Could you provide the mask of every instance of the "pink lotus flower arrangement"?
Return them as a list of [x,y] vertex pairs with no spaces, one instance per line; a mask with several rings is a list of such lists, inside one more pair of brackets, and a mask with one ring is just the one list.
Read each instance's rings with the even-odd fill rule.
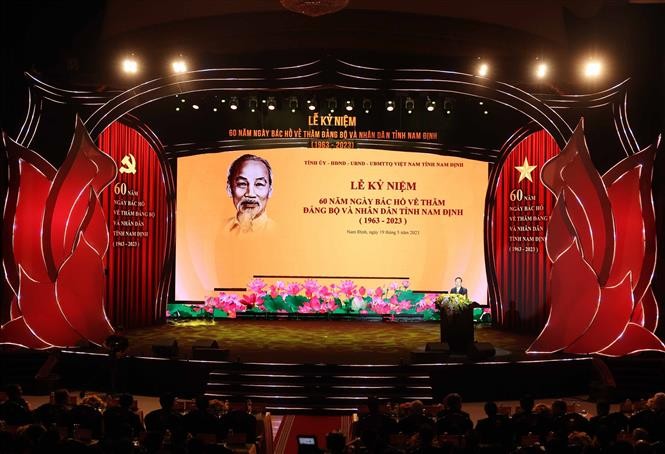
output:
[[289,282],[277,281],[270,284],[261,279],[254,279],[248,284],[246,293],[241,295],[223,292],[207,298],[203,305],[191,306],[191,310],[208,317],[218,316],[235,318],[237,313],[249,312],[296,313],[305,314],[348,313],[386,315],[392,317],[399,314],[423,314],[424,319],[432,319],[438,316],[436,304],[437,294],[419,294],[411,292],[408,280],[370,288],[358,284],[351,280],[343,280],[337,283],[323,284],[313,279],[308,279],[303,282]]

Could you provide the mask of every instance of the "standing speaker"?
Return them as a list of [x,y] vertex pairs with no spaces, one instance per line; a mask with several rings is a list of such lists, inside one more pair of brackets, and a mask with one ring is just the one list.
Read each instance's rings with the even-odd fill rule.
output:
[[467,354],[471,360],[480,360],[493,357],[497,353],[494,347],[491,343],[485,342],[475,342],[470,345]]
[[166,358],[173,358],[177,357],[179,349],[177,341],[173,340],[171,344],[152,344],[152,350],[153,354],[157,357]]

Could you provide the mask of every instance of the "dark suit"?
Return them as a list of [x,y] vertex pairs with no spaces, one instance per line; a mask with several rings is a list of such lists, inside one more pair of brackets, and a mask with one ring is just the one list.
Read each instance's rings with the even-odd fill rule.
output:
[[458,289],[455,287],[454,287],[450,290],[450,294],[456,294],[467,295],[468,292],[466,288],[462,287],[459,288],[459,292]]

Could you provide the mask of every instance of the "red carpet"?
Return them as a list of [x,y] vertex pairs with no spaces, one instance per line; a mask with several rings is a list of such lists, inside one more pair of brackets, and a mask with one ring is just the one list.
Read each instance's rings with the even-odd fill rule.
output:
[[274,448],[274,454],[296,454],[298,450],[297,443],[297,437],[300,435],[315,435],[319,448],[325,448],[325,438],[327,434],[332,431],[340,431],[344,434],[348,442],[350,435],[352,416],[299,416],[288,415],[283,418],[277,433]]

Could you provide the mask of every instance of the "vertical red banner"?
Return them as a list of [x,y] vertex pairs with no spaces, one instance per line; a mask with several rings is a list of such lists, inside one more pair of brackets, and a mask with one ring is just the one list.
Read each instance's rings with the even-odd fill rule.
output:
[[167,216],[165,183],[159,159],[155,150],[139,132],[116,121],[99,136],[98,146],[115,160],[119,171],[116,181],[105,190],[101,199],[108,223],[110,239],[109,251],[106,257],[107,280],[106,307],[107,313],[115,326],[134,327],[151,325],[165,316],[165,302],[158,301],[158,291],[166,257]]
[[546,320],[549,304],[547,300],[550,265],[545,247],[546,228],[554,203],[554,198],[541,182],[540,172],[544,163],[561,151],[555,141],[546,131],[538,131],[526,137],[509,152],[502,166],[497,182],[495,201],[491,217],[492,224],[491,233],[493,249],[493,265],[498,289],[493,308],[496,321],[500,327],[524,331],[536,331],[542,328]]

